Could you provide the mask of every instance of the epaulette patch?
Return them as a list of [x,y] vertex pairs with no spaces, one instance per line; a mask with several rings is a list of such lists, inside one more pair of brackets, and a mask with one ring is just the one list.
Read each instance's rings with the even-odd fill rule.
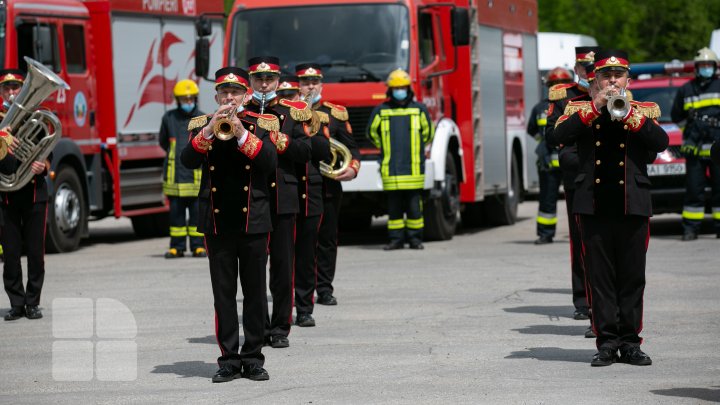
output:
[[320,111],[316,111],[321,123],[326,124],[330,123],[329,122],[329,116],[327,113]]
[[636,109],[643,115],[647,117],[652,119],[656,119],[660,117],[661,113],[660,107],[656,103],[652,102],[643,102],[631,101],[631,103],[634,107]]
[[564,111],[563,115],[569,116],[585,108],[589,107],[589,101],[576,101],[568,103]]
[[269,114],[260,114],[249,111],[246,111],[246,115],[256,118],[257,122],[257,126],[268,131],[280,131],[280,124],[279,120],[275,115]]
[[289,101],[284,99],[280,100],[279,104],[283,106],[289,107],[291,116],[293,120],[302,122],[310,120],[312,117],[312,110],[308,106],[308,104],[302,101]]
[[556,101],[561,100],[567,97],[567,90],[575,85],[574,83],[561,83],[563,84],[558,84],[551,87],[548,92],[548,99],[551,101]]
[[192,131],[194,129],[205,126],[207,124],[209,117],[208,115],[203,115],[192,118],[189,122],[188,127],[188,131]]
[[345,107],[328,102],[324,102],[323,105],[329,108],[332,116],[337,119],[341,121],[348,121],[349,117],[347,110]]

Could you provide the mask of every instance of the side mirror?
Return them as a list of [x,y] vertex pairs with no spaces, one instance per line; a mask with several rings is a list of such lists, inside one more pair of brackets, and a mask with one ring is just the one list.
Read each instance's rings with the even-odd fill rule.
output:
[[209,72],[210,58],[210,46],[208,38],[200,38],[196,40],[195,59],[195,73],[197,77],[207,78]]
[[197,35],[199,38],[210,36],[212,32],[212,28],[210,20],[201,15],[195,22],[195,27]]
[[457,7],[452,10],[451,18],[452,28],[452,35],[453,45],[458,46],[469,45],[470,41],[470,23],[469,9],[461,7]]

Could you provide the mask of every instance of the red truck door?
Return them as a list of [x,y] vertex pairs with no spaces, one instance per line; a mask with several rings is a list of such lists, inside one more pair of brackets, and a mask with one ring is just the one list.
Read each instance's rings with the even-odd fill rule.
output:
[[441,76],[451,71],[455,63],[449,28],[451,8],[443,6],[421,8],[418,14],[418,50],[420,70],[420,93],[418,98],[427,106],[432,117],[436,119],[441,115],[445,106]]

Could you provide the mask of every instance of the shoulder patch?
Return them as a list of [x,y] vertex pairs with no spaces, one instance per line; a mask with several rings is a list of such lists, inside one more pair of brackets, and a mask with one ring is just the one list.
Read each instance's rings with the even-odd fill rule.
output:
[[347,121],[349,118],[347,110],[344,106],[337,105],[326,101],[327,102],[323,102],[323,106],[330,108],[330,112],[333,117],[341,121]]
[[256,118],[257,122],[257,126],[268,131],[280,131],[280,126],[279,119],[275,115],[269,114],[263,114],[255,113],[250,111],[246,111],[246,115]]
[[569,116],[581,110],[587,109],[588,108],[592,109],[592,107],[590,107],[590,101],[573,101],[569,103],[566,105],[563,115]]
[[192,131],[192,130],[203,126],[206,125],[209,119],[210,118],[206,115],[201,115],[203,116],[199,116],[192,118],[189,122],[188,127],[188,131]]
[[660,108],[657,103],[651,102],[643,102],[631,101],[631,103],[635,109],[636,109],[643,115],[647,117],[652,119],[656,119],[661,116],[661,112]]
[[556,101],[561,100],[567,97],[567,90],[575,85],[574,83],[561,83],[563,84],[558,84],[551,87],[548,92],[548,99],[551,101]]
[[322,111],[315,111],[319,118],[321,123],[326,124],[330,123],[329,122],[329,115],[326,113]]
[[312,117],[312,111],[309,107],[308,104],[302,101],[290,101],[283,99],[278,102],[281,106],[289,107],[291,116],[293,120],[302,122],[310,120]]

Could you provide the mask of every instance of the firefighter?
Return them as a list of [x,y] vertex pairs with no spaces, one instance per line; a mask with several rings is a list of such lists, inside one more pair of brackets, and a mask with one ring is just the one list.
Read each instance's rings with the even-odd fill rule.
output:
[[360,155],[355,141],[352,134],[348,113],[345,107],[324,100],[322,94],[323,77],[320,64],[303,64],[296,67],[296,73],[299,77],[299,81],[301,92],[305,98],[310,96],[313,100],[308,100],[312,109],[316,112],[323,122],[323,131],[327,131],[324,135],[341,143],[349,149],[353,158],[347,168],[335,178],[322,177],[323,195],[323,214],[318,235],[317,252],[317,303],[324,305],[337,305],[337,299],[333,296],[334,290],[333,283],[336,269],[338,224],[342,195],[342,182],[349,181],[356,177],[360,168]]
[[713,142],[720,140],[720,79],[716,77],[718,61],[717,55],[707,47],[699,50],[694,59],[696,77],[678,90],[672,108],[671,117],[674,122],[686,121],[681,149],[686,159],[686,190],[682,218],[684,232],[682,237],[683,241],[697,240],[706,205],[705,200],[706,172],[709,172],[712,191],[711,201],[714,229],[717,238],[720,238],[720,166],[710,160],[710,148]]
[[668,136],[655,120],[661,115],[656,103],[626,102],[627,109],[612,117],[607,107],[609,96],[616,95],[629,84],[629,62],[627,54],[623,51],[607,49],[598,51],[595,56],[595,79],[591,87],[591,101],[571,102],[558,120],[553,136],[562,144],[577,144],[579,164],[573,208],[579,222],[583,247],[583,259],[591,296],[592,316],[598,351],[591,361],[591,366],[607,366],[619,361],[634,365],[650,365],[653,361],[640,349],[645,281],[646,254],[649,235],[649,218],[652,214],[650,183],[647,172],[647,156],[663,151],[669,144]]
[[[221,106],[212,116],[202,115],[192,119],[189,124],[191,140],[182,151],[181,162],[190,169],[202,168],[199,198],[199,215],[198,230],[203,233],[207,249],[214,300],[216,335],[221,351],[218,361],[219,369],[212,378],[212,382],[226,382],[241,377],[257,381],[269,379],[262,352],[267,301],[265,269],[267,261],[267,242],[271,229],[270,207],[275,203],[269,198],[268,182],[277,165],[277,146],[282,140],[278,132],[279,123],[274,116],[257,114],[244,110],[249,85],[247,72],[237,67],[224,67],[215,73],[216,102]],[[243,298],[242,322],[244,341],[239,351],[239,329],[236,296],[239,275]],[[217,138],[220,129],[219,120],[231,123],[232,138],[223,141]]]
[[409,74],[400,68],[389,74],[387,81],[387,100],[372,111],[368,123],[370,141],[381,150],[381,176],[388,203],[388,230],[390,242],[385,246],[384,250],[402,249],[407,240],[411,249],[423,249],[423,219],[422,196],[424,181],[425,145],[432,140],[434,133],[433,123],[424,104],[415,101]]
[[[5,69],[0,72],[0,103],[2,104],[0,107],[0,120],[4,117],[10,106],[12,99],[18,95],[24,81],[24,73],[18,69]],[[0,261],[4,261],[4,255],[3,246],[0,244]]]
[[[279,144],[277,170],[270,180],[271,215],[273,230],[269,243],[270,259],[270,277],[269,286],[273,304],[272,313],[266,321],[265,342],[275,348],[289,347],[289,336],[292,319],[293,297],[293,284],[296,216],[299,211],[298,192],[298,177],[295,164],[304,164],[311,159],[310,124],[312,113],[304,102],[281,99],[277,96],[280,72],[279,58],[272,56],[250,58],[248,61],[251,86],[253,91],[252,99],[246,107],[249,111],[274,115],[280,120],[280,132],[286,137],[286,142]],[[314,326],[314,320],[310,314],[298,314],[296,321],[304,326]]]
[[[540,189],[539,196],[539,206],[536,231],[538,238],[534,243],[538,245],[553,243],[557,221],[557,202],[562,175],[559,167],[558,152],[556,148],[550,148],[544,138],[544,133],[547,120],[547,112],[549,105],[549,99],[539,101],[533,108],[527,127],[527,133],[536,139],[538,144],[535,150],[537,157],[537,165]],[[549,72],[546,79],[547,86],[551,87],[557,84],[569,83],[573,80],[569,71],[560,67],[556,67]]]
[[180,163],[180,154],[187,144],[187,128],[192,116],[206,115],[198,109],[197,104],[199,89],[196,83],[188,78],[178,82],[174,87],[173,94],[177,103],[177,108],[166,112],[162,119],[159,135],[160,145],[167,154],[163,179],[163,190],[170,203],[170,248],[165,254],[165,258],[169,259],[183,256],[187,246],[187,237],[190,241],[190,249],[193,257],[206,257],[206,253],[203,243],[203,235],[197,231],[198,196],[201,173],[200,169],[190,170]]

